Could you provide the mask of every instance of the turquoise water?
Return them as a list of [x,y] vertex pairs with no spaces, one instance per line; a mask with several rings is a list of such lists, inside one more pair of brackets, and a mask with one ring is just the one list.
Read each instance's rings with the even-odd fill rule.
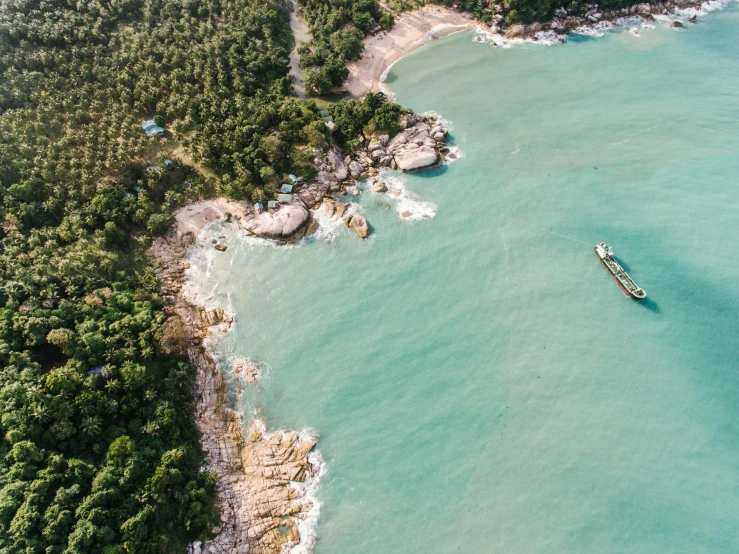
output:
[[[434,110],[453,123],[455,141],[465,156],[448,167],[405,178],[407,188],[437,208],[435,218],[410,222],[399,219],[393,200],[364,192],[358,199],[375,232],[367,242],[338,227],[333,240],[322,238],[297,247],[275,248],[228,235],[228,252],[194,259],[211,264],[201,292],[237,313],[235,330],[218,344],[221,357],[250,356],[269,365],[259,386],[234,399],[248,413],[259,407],[269,427],[314,428],[328,469],[317,493],[322,504],[315,553],[720,553],[739,552],[739,104],[739,9],[734,5],[678,32],[662,26],[636,37],[622,31],[599,39],[579,38],[557,47],[527,45],[503,49],[473,42],[471,34],[454,35],[407,56],[392,69],[388,84],[400,103],[421,111]],[[590,244],[606,240],[650,298],[641,304],[626,298],[596,259]],[[575,238],[582,243],[543,232],[540,228]]]

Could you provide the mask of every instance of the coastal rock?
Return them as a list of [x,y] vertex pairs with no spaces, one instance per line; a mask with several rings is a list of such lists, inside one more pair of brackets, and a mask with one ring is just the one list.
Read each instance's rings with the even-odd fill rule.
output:
[[243,228],[250,233],[259,237],[277,240],[299,240],[303,236],[310,219],[310,213],[301,202],[293,202],[293,203],[281,206],[274,214],[267,211],[258,214],[247,220],[242,222]]
[[[208,310],[193,305],[180,295],[184,276],[184,264],[181,260],[192,239],[192,234],[177,232],[171,236],[157,238],[148,253],[161,263],[156,265],[162,285],[160,293],[167,304],[165,314],[174,311],[184,325],[186,356],[198,371],[192,388],[195,401],[195,419],[207,457],[206,470],[217,474],[216,489],[220,503],[221,521],[214,537],[203,543],[196,541],[188,547],[189,554],[234,554],[239,553],[278,554],[289,550],[301,541],[297,523],[307,517],[312,505],[305,495],[305,488],[294,487],[293,482],[303,482],[317,475],[319,468],[308,458],[316,443],[315,438],[284,430],[267,435],[260,422],[252,422],[245,437],[242,433],[242,416],[230,408],[228,391],[225,380],[209,351],[203,346],[203,339],[210,335],[227,331],[233,319],[219,308]],[[236,372],[244,375],[247,382],[258,376],[259,369],[251,364],[246,364]]]
[[676,20],[672,22],[671,26],[674,28],[682,28],[683,26],[683,22],[680,20]]
[[335,172],[335,178],[340,182],[342,182],[348,179],[350,175],[350,171],[348,167],[344,166],[343,166]]
[[222,252],[227,250],[227,246],[224,244],[218,243],[220,244],[216,244],[214,248],[218,251],[220,251]]
[[330,198],[324,198],[321,207],[321,209],[326,216],[333,219],[336,218],[342,218],[348,207],[348,204],[342,203],[334,199]]
[[355,215],[346,216],[343,221],[345,225],[357,234],[360,238],[365,239],[370,235],[370,229],[366,220],[363,216],[355,214]]
[[232,370],[235,375],[241,376],[245,379],[247,383],[255,383],[261,375],[261,372],[258,366],[253,364],[247,363],[246,361],[240,360],[233,365]]
[[371,191],[374,193],[382,193],[387,192],[388,188],[384,182],[380,182],[378,183],[374,183],[371,187]]
[[388,150],[392,152],[393,151],[406,144],[408,141],[404,133],[401,132],[396,135],[387,145]]
[[691,15],[693,16],[688,17],[687,21],[693,24],[696,24],[697,22],[697,16],[695,15]]
[[405,150],[394,157],[399,170],[406,171],[414,171],[436,165],[439,161],[439,153],[434,149],[425,146],[417,149]]
[[352,178],[356,179],[360,177],[360,175],[364,172],[364,168],[361,164],[356,161],[351,161],[349,164],[349,170],[351,174]]
[[525,35],[525,29],[524,25],[518,24],[509,27],[505,32],[505,36],[510,38],[521,37]]

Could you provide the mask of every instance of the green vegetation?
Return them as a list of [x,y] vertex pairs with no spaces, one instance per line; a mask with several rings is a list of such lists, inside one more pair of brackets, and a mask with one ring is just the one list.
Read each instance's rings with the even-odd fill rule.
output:
[[328,106],[328,110],[337,127],[334,136],[336,142],[351,149],[355,149],[365,144],[371,134],[387,134],[392,137],[400,131],[398,120],[399,116],[410,111],[402,109],[399,105],[386,101],[384,94],[368,93],[363,100],[353,100],[335,103]]
[[[193,416],[192,382],[195,370],[184,361],[185,337],[179,318],[171,317],[158,294],[159,283],[144,253],[155,236],[168,232],[173,220],[170,210],[194,198],[215,193],[253,201],[269,200],[290,171],[311,178],[315,171],[313,159],[333,141],[315,103],[291,99],[292,78],[288,76],[288,56],[293,44],[288,25],[289,4],[282,0],[128,0],[101,3],[96,0],[61,0],[45,3],[19,0],[0,3],[0,554],[165,553],[181,551],[189,540],[205,537],[218,522],[213,475],[202,471],[205,462]],[[340,144],[356,144],[363,132],[395,132],[400,108],[374,95],[365,100],[331,105]],[[374,0],[356,4],[340,17],[324,14],[336,27],[321,40],[350,60],[361,53],[360,37],[382,16]],[[146,138],[140,123],[150,118],[167,129],[164,138]],[[175,169],[164,169],[165,158],[175,159]]]
[[362,38],[378,27],[388,29],[394,24],[392,15],[383,11],[376,0],[334,0],[327,2],[320,0],[298,0],[310,27],[312,37],[311,41],[299,46],[300,66],[304,71],[301,77],[307,89],[317,94],[324,94],[330,91],[332,87],[340,86],[348,76],[346,62],[359,60],[363,51]]

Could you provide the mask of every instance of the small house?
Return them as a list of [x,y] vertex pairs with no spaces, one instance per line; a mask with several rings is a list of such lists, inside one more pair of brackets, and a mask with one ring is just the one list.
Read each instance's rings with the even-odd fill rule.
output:
[[141,191],[141,187],[137,185],[137,186],[132,187],[134,188],[132,189],[137,193]]
[[166,159],[164,163],[166,168],[172,170],[170,169],[174,169],[174,163],[172,160],[168,159]]
[[91,368],[88,372],[88,375],[93,376],[100,376],[105,377],[105,374],[108,367],[108,365],[99,365],[101,366],[96,366]]
[[147,137],[156,136],[160,136],[164,134],[164,129],[156,124],[154,120],[148,120],[141,123],[141,125],[145,132]]
[[258,212],[262,212],[264,209],[264,207],[262,203],[255,203],[254,206],[255,211]]
[[291,184],[282,184],[281,189],[281,193],[286,194],[291,194],[293,190],[293,185]]
[[292,194],[279,194],[278,197],[278,202],[282,204],[286,204],[292,202],[293,196]]
[[189,180],[187,180],[183,182],[185,188],[189,189],[193,186],[192,185]]
[[295,175],[294,174],[290,174],[289,177],[290,179],[293,183],[294,184],[298,183],[301,179]]
[[279,202],[277,201],[271,200],[269,201],[268,202],[268,209],[277,209],[279,206]]

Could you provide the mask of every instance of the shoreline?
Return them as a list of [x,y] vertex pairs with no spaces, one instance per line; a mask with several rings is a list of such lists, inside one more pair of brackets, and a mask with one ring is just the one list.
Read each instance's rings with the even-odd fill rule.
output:
[[[377,175],[383,167],[392,167],[404,171],[434,167],[445,159],[447,132],[435,119],[411,113],[401,119],[402,130],[392,140],[386,135],[374,137],[368,146],[349,152],[335,149],[316,161],[318,174],[312,183],[299,182],[293,201],[276,209],[257,212],[251,204],[220,198],[202,199],[183,206],[174,213],[176,224],[170,235],[156,239],[148,252],[161,283],[160,291],[170,327],[179,340],[179,355],[185,355],[198,371],[193,384],[196,407],[194,416],[208,460],[206,469],[217,474],[217,491],[221,508],[221,525],[213,531],[215,536],[204,543],[196,542],[190,545],[189,553],[257,551],[266,554],[289,551],[309,552],[316,539],[315,527],[321,507],[314,494],[327,468],[316,447],[317,439],[311,433],[280,429],[267,434],[264,422],[257,418],[244,427],[243,415],[233,410],[226,381],[218,366],[218,356],[211,350],[213,339],[229,333],[235,318],[219,307],[208,309],[191,293],[188,254],[196,246],[223,252],[228,246],[212,236],[204,237],[207,226],[218,221],[225,225],[233,225],[245,235],[285,244],[296,242],[317,231],[319,224],[313,217],[322,209],[324,216],[347,227],[363,240],[372,232],[364,217],[351,211],[350,206],[335,199],[333,194],[343,193],[358,180]],[[246,380],[238,386],[247,387],[259,377],[259,367],[244,361],[239,370]]]
[[233,324],[233,317],[219,308],[207,309],[192,302],[186,296],[183,287],[188,281],[186,274],[189,264],[187,254],[207,225],[218,220],[237,224],[248,211],[248,205],[217,197],[184,206],[176,212],[177,227],[168,236],[155,239],[149,253],[161,282],[160,293],[176,329],[178,327],[184,353],[197,372],[192,386],[196,404],[194,418],[201,435],[201,444],[207,455],[207,470],[217,474],[216,488],[221,511],[220,524],[213,532],[215,536],[203,543],[196,541],[188,547],[189,554],[202,554],[210,552],[251,552],[278,553],[298,547],[310,548],[316,536],[304,526],[317,520],[319,505],[310,499],[325,469],[320,453],[314,449],[318,439],[306,433],[281,428],[267,434],[263,420],[255,419],[244,429],[243,415],[232,409],[227,385],[211,347],[211,339],[227,334]]
[[369,92],[379,92],[383,74],[400,58],[428,43],[460,31],[471,31],[480,27],[481,23],[473,19],[469,15],[433,5],[429,5],[413,11],[403,13],[396,19],[392,29],[377,34],[364,40],[365,49],[361,60],[347,64],[349,76],[342,87],[356,97],[360,97]]
[[383,84],[392,66],[404,56],[435,40],[463,31],[474,31],[488,38],[478,42],[489,42],[496,46],[507,46],[520,41],[528,41],[551,45],[564,42],[570,33],[592,36],[603,36],[604,32],[619,27],[627,28],[629,24],[666,21],[670,23],[681,18],[686,19],[680,23],[695,23],[695,18],[726,5],[731,0],[666,0],[665,2],[643,3],[619,10],[598,10],[597,5],[582,16],[571,16],[562,11],[549,22],[526,25],[516,24],[503,29],[493,25],[489,27],[465,13],[436,5],[428,5],[413,11],[402,13],[391,29],[365,39],[365,49],[361,60],[347,64],[349,76],[341,89],[347,91],[356,98],[360,98],[370,92],[385,92]]

